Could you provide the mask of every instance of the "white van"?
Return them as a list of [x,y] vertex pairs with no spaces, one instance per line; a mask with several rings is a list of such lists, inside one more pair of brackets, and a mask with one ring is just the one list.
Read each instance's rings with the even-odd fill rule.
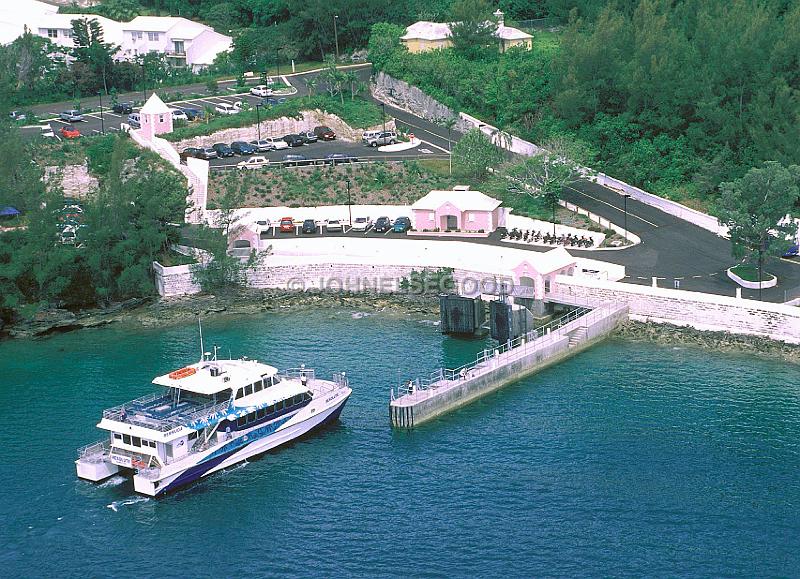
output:
[[132,128],[136,129],[141,128],[141,118],[139,113],[130,113],[127,118],[127,122]]
[[230,115],[239,113],[241,109],[239,103],[232,104],[224,103],[218,103],[215,108],[215,112],[225,115]]
[[180,120],[188,122],[188,118],[185,112],[181,110],[174,108],[169,108],[171,113],[173,121]]
[[395,144],[399,140],[395,131],[384,131],[365,131],[362,136],[362,143],[365,145],[375,147],[382,145]]

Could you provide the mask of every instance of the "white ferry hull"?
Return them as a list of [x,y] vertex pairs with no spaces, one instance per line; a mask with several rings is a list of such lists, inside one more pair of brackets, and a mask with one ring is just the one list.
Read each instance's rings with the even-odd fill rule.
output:
[[[135,491],[149,496],[158,496],[177,489],[220,470],[230,467],[249,458],[263,453],[301,436],[326,423],[337,420],[351,392],[348,387],[339,391],[329,405],[318,411],[310,413],[302,409],[292,416],[274,432],[262,437],[257,437],[250,442],[220,457],[212,456],[220,451],[217,446],[213,447],[205,454],[200,456],[189,465],[169,465],[161,469],[161,477],[153,479],[137,474],[133,478]],[[252,431],[230,442],[235,443],[241,439],[246,441],[248,436],[259,429]],[[171,472],[170,467],[177,468]]]

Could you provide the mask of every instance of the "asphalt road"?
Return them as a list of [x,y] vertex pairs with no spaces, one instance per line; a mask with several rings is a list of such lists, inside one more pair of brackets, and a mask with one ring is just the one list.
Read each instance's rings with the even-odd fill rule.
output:
[[[655,275],[660,286],[733,296],[738,286],[726,276],[725,270],[736,262],[731,255],[730,242],[696,226],[642,203],[627,199],[627,227],[642,239],[641,244],[618,251],[597,251],[569,249],[576,254],[624,265],[627,273],[626,282],[650,285]],[[319,159],[330,153],[345,153],[363,160],[397,160],[413,158],[447,158],[447,153],[461,135],[392,106],[385,105],[387,118],[394,117],[399,124],[407,126],[423,142],[420,147],[401,153],[386,154],[360,144],[341,141],[311,144],[289,150],[271,152],[264,155],[274,161],[280,161],[286,153],[301,154],[311,159]],[[589,182],[579,182],[564,191],[565,199],[621,225],[625,222],[625,205],[623,197],[617,192]],[[764,270],[779,276],[779,285],[775,288],[762,290],[763,299],[778,302],[800,296],[800,261],[771,259],[766,261]],[[241,99],[254,103],[261,99],[232,90],[236,85],[232,82],[220,84],[222,93],[170,104],[202,108],[222,102],[232,103]],[[101,129],[100,113],[89,113],[84,123],[75,123],[84,135]],[[33,107],[34,113],[43,118],[72,107],[71,102]],[[304,80],[319,73],[314,71],[287,76],[298,91],[295,97],[308,94]],[[103,115],[104,130],[117,129],[125,117],[106,111]],[[175,92],[208,94],[204,83],[166,89]],[[371,73],[371,64],[352,66],[362,80],[368,80]],[[240,158],[216,159],[211,164],[219,170],[239,162]],[[141,92],[120,95],[120,101],[143,99]],[[757,299],[759,292],[742,288],[742,296]],[[502,244],[497,235],[478,243]],[[84,106],[98,106],[97,98],[82,100]],[[51,123],[55,130],[66,123],[54,119]],[[530,246],[531,251],[545,251],[551,248]],[[367,236],[384,237],[370,231]]]

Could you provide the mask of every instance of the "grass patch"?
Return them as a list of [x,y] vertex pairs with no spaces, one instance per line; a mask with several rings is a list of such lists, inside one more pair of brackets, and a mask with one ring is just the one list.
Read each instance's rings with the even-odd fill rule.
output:
[[162,266],[169,267],[183,265],[188,265],[196,263],[196,260],[192,257],[184,255],[175,251],[170,250],[159,253],[156,259]]
[[[756,266],[749,264],[741,264],[734,267],[730,268],[731,272],[745,281],[758,283],[759,279],[758,274],[758,269]],[[762,270],[762,282],[770,279],[774,277],[774,275]]]
[[351,201],[355,204],[410,204],[434,189],[450,189],[458,180],[430,170],[423,164],[431,161],[406,161],[404,162],[378,163],[367,165],[345,165],[318,167],[280,168],[268,168],[258,171],[211,173],[209,188],[209,208],[226,191],[242,191],[245,195],[245,207],[339,205],[347,203],[347,182],[350,182]]
[[264,121],[283,117],[298,118],[303,110],[319,109],[338,116],[353,128],[364,128],[379,124],[383,118],[381,109],[373,103],[361,98],[341,100],[327,96],[318,95],[288,100],[284,103],[267,108],[262,108],[258,116],[254,108],[231,115],[210,115],[206,120],[177,129],[163,137],[169,141],[175,142],[190,138],[208,135],[221,130],[255,125],[259,117]]

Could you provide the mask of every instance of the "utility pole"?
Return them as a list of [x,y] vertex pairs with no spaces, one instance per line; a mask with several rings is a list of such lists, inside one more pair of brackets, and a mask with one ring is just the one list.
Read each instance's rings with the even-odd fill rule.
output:
[[98,92],[100,102],[99,103],[100,110],[101,130],[101,134],[104,134],[104,117],[103,113],[102,96],[102,91]]
[[260,107],[263,106],[261,103],[257,103],[255,106],[257,114],[257,122],[258,140],[261,141],[261,136],[260,115]]
[[338,64],[339,58],[339,49],[338,36],[337,25],[338,15],[334,15],[334,22],[333,20],[334,28],[335,39],[336,55],[336,61]]
[[351,199],[351,183],[349,179],[346,181],[348,201],[348,205],[349,221],[350,227],[352,227],[352,215],[351,208],[352,204]]
[[279,52],[277,48],[276,47],[275,51],[276,71],[277,69],[276,77],[280,77],[279,58]]
[[143,92],[144,102],[148,101],[147,100],[146,85],[146,69],[145,64],[143,61],[141,64],[142,69],[143,87]]
[[383,128],[383,132],[387,131],[386,130],[386,118],[385,107],[385,103],[381,103],[382,110]]
[[624,201],[624,222],[625,238],[626,242],[628,239],[627,216],[627,200],[630,196],[630,194],[624,193],[622,194]]

